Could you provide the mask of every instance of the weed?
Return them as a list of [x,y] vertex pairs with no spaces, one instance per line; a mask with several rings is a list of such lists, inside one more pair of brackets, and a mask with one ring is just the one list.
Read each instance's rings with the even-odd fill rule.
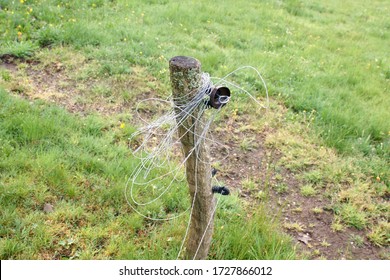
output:
[[268,197],[268,194],[264,191],[259,191],[256,195],[255,197],[259,200],[262,201],[266,201]]
[[35,44],[28,41],[24,42],[25,41],[21,42],[10,42],[0,45],[0,58],[5,58],[3,57],[9,56],[19,58],[26,58],[32,56],[33,54],[38,48]]
[[331,227],[332,230],[336,232],[340,232],[344,231],[344,226],[341,224],[339,220],[335,219],[332,224]]
[[297,207],[291,210],[294,212],[299,213],[303,212],[302,211],[302,207]]
[[329,244],[325,239],[321,241],[320,245],[323,247],[327,247],[331,246],[330,242]]
[[357,234],[351,234],[350,239],[351,243],[355,246],[360,248],[364,246],[364,238],[361,236]]
[[340,215],[343,221],[349,225],[354,227],[358,229],[362,229],[366,227],[367,223],[367,217],[366,213],[358,210],[354,205],[350,204],[343,204],[340,208]]
[[257,186],[256,182],[255,182],[252,180],[248,178],[246,178],[246,179],[242,181],[242,185],[244,189],[251,190],[255,190]]
[[313,196],[317,193],[315,189],[312,185],[305,185],[301,187],[300,191],[302,195],[306,197]]
[[0,249],[1,247],[0,254],[2,259],[13,259],[25,249],[23,245],[18,242],[17,240],[7,239],[2,239],[0,242]]
[[56,26],[52,26],[48,25],[50,26],[45,26],[39,30],[35,33],[35,39],[41,48],[42,47],[46,47],[61,44],[63,40],[62,41],[63,30]]
[[282,226],[288,230],[294,231],[301,232],[304,230],[304,226],[299,223],[295,222],[296,223],[289,223],[285,222]]
[[311,170],[313,171],[306,172],[303,176],[303,177],[308,183],[315,184],[320,184],[323,180],[323,172],[322,172],[319,170]]
[[390,188],[385,185],[386,184],[380,183],[374,183],[373,186],[377,195],[381,197],[383,197],[390,196]]
[[323,212],[323,209],[319,207],[316,207],[312,209],[312,212],[317,215],[320,214],[324,213]]
[[312,254],[315,256],[320,256],[321,254],[320,250],[318,249],[316,249],[312,251]]
[[275,185],[274,188],[277,193],[282,194],[287,192],[288,190],[288,185],[284,183],[279,183]]
[[4,69],[5,70],[0,69],[0,76],[2,80],[6,82],[10,82],[11,81],[11,77],[10,72]]
[[390,223],[388,222],[382,221],[378,223],[380,224],[374,226],[371,231],[367,236],[369,240],[378,246],[389,246],[390,244]]
[[240,144],[240,148],[244,151],[249,151],[253,150],[256,146],[254,142],[254,139],[246,138],[244,138]]

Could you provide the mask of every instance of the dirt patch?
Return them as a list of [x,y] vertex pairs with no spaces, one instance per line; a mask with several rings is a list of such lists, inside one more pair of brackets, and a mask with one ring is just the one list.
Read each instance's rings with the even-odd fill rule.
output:
[[[151,96],[150,89],[143,87],[140,92],[140,81],[144,82],[145,75],[143,69],[139,68],[134,68],[132,74],[122,80],[112,80],[108,79],[104,81],[97,79],[89,78],[91,79],[78,80],[74,78],[74,74],[70,74],[71,69],[67,69],[66,64],[58,61],[50,63],[44,65],[38,61],[34,60],[27,60],[21,61],[11,57],[0,60],[0,67],[8,71],[12,76],[12,81],[5,83],[5,87],[11,92],[18,96],[31,100],[38,99],[57,104],[63,107],[70,112],[82,115],[97,113],[101,115],[111,115],[124,113],[135,108],[139,96]],[[128,91],[122,95],[118,91]],[[154,78],[149,78],[149,80],[154,80]]]
[[[278,164],[282,154],[277,150],[267,147],[264,144],[269,128],[258,131],[248,131],[240,132],[243,123],[230,120],[219,123],[222,132],[216,133],[215,137],[227,145],[228,153],[225,146],[218,150],[218,146],[214,147],[211,154],[215,158],[226,153],[226,158],[219,167],[221,171],[219,175],[231,191],[239,193],[241,197],[254,203],[268,203],[270,214],[279,216],[285,232],[293,237],[300,252],[306,257],[313,259],[357,259],[361,260],[386,258],[386,249],[374,245],[367,240],[365,231],[352,228],[343,228],[341,232],[333,230],[334,214],[330,209],[332,201],[324,196],[321,192],[313,196],[305,197],[300,192],[301,182],[294,173]],[[242,144],[243,139],[253,138],[253,147],[248,150]],[[252,182],[252,188],[248,189],[245,184],[249,177]]]
[[12,72],[18,71],[17,70],[17,66],[15,62],[13,57],[9,56],[3,56],[0,61],[0,68],[3,68],[8,70]]

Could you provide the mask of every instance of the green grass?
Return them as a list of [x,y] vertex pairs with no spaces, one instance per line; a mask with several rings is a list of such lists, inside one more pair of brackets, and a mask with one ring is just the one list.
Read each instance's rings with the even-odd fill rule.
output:
[[339,211],[340,211],[340,215],[345,222],[349,225],[354,227],[358,229],[362,229],[366,227],[367,223],[367,215],[365,212],[359,211],[358,210],[354,205],[348,204],[344,204]]
[[[242,218],[247,215],[243,210],[237,207],[238,198],[234,196],[227,199],[223,198],[219,198],[219,210],[217,214],[217,219],[215,225],[215,236],[212,241],[211,252],[213,259],[295,259],[297,256],[291,238],[280,233],[280,227],[277,220],[269,219],[268,213],[266,207],[256,205],[257,209],[253,209],[250,217]],[[242,246],[234,246],[240,242]],[[247,240],[241,243],[240,240]],[[245,227],[245,231],[241,230]]]
[[24,58],[32,56],[34,52],[38,49],[38,47],[29,41],[24,41],[18,42],[13,41],[2,44],[0,47],[0,53],[2,57],[6,57],[9,56],[19,58]]
[[[128,73],[133,65],[146,66],[154,76],[166,81],[167,58],[180,54],[197,57],[203,64],[203,68],[215,76],[221,76],[239,66],[250,64],[260,69],[265,75],[272,95],[279,96],[296,111],[310,112],[314,109],[313,121],[326,143],[344,152],[350,153],[379,154],[389,156],[388,146],[390,126],[389,100],[386,96],[389,89],[390,74],[387,45],[390,29],[387,19],[389,5],[383,1],[328,1],[324,3],[320,1],[221,1],[211,6],[207,0],[188,3],[180,1],[148,1],[141,3],[134,1],[56,1],[52,0],[32,1],[2,1],[2,10],[0,19],[2,23],[0,31],[3,37],[0,54],[12,54],[19,57],[31,55],[34,46],[68,45],[81,50],[89,57],[99,60],[100,73],[111,75]],[[242,83],[259,87],[247,73],[239,73],[236,79]]]
[[382,221],[375,226],[368,235],[368,239],[372,242],[378,246],[390,246],[390,225],[388,222]]
[[[183,216],[170,222],[152,222],[132,211],[125,201],[123,189],[126,183],[126,179],[137,163],[126,146],[126,136],[120,127],[111,125],[110,120],[91,115],[84,118],[71,115],[62,109],[40,102],[32,103],[10,96],[4,91],[0,90],[0,164],[0,203],[4,209],[0,216],[1,226],[0,255],[1,259],[176,259],[185,231],[188,215]],[[222,225],[233,234],[227,238],[224,231],[216,230],[210,258],[233,259],[237,258],[250,259],[264,258],[271,259],[295,258],[295,251],[289,238],[277,231],[277,223],[269,223],[264,211],[258,213],[255,219],[247,220],[244,206],[235,196],[221,201],[216,222],[218,226]],[[146,207],[141,210],[151,216],[171,214],[175,215],[185,210],[189,204],[187,190],[181,186],[164,197],[161,202]],[[247,243],[240,238],[242,228],[247,226],[249,221],[250,226],[246,232],[254,241]],[[42,211],[46,202],[54,205],[54,211],[49,213]]]
[[[26,69],[56,73],[62,66],[67,76],[58,87],[72,95],[77,105],[94,103],[96,107],[114,103],[118,98],[131,105],[137,95],[152,91],[163,97],[170,93],[167,61],[175,55],[188,55],[200,59],[204,71],[214,76],[222,76],[242,65],[254,65],[264,74],[272,98],[287,105],[289,111],[279,112],[280,107],[272,105],[268,124],[272,127],[265,140],[266,145],[283,153],[278,164],[299,175],[303,185],[324,188],[324,195],[332,199],[339,229],[343,227],[338,221],[361,230],[372,229],[367,238],[379,246],[388,245],[388,207],[383,200],[389,195],[390,122],[390,103],[389,94],[390,72],[388,51],[390,28],[387,18],[390,6],[386,1],[270,1],[220,1],[212,4],[204,0],[192,2],[155,0],[146,1],[104,0],[86,1],[32,0],[18,1],[0,0],[0,59],[18,63],[17,75],[5,69],[0,69],[0,81],[11,93],[28,95],[34,92]],[[128,114],[106,117],[97,116],[77,117],[39,100],[31,104],[9,97],[0,89],[0,199],[3,206],[0,251],[3,258],[175,258],[184,228],[182,220],[166,224],[149,224],[130,211],[123,200],[123,187],[127,173],[136,165],[127,148],[127,138],[135,128],[128,124],[133,116]],[[218,222],[211,258],[293,258],[290,244],[281,236],[269,233],[277,230],[277,226],[263,222],[261,210],[251,221],[237,217],[228,224],[232,235],[227,237],[221,228],[229,227]],[[259,96],[265,95],[262,84],[251,73],[239,72],[232,79]],[[249,112],[248,99],[233,92],[234,108],[240,112]],[[171,211],[184,206],[177,202],[186,194],[179,192],[163,201]],[[251,248],[240,243],[240,229],[248,224]],[[240,149],[249,154],[258,145],[249,138],[243,139]],[[55,203],[56,213],[42,214],[43,203]],[[292,191],[283,182],[274,187],[280,194]],[[259,249],[260,245],[279,252],[274,255]],[[315,195],[307,189],[302,189],[301,195]],[[258,235],[250,233],[259,231],[259,224],[266,228]],[[159,213],[161,204],[148,211]],[[255,185],[249,182],[246,189],[253,190]],[[118,123],[127,123],[122,130]],[[328,148],[335,148],[338,154]]]

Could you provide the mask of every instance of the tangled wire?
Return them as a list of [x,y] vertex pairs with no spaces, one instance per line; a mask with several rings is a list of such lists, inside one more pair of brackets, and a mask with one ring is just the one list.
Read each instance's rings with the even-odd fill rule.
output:
[[[144,218],[155,221],[166,221],[175,219],[189,212],[189,218],[186,232],[181,245],[178,256],[179,257],[183,248],[185,240],[187,236],[196,196],[197,184],[193,201],[183,211],[175,215],[168,215],[164,212],[156,214],[149,211],[148,206],[154,204],[175,187],[182,187],[186,182],[185,164],[194,152],[196,156],[196,164],[201,160],[197,152],[201,144],[212,145],[224,145],[207,134],[211,125],[223,107],[234,98],[226,95],[216,97],[216,102],[221,105],[215,110],[208,110],[211,106],[210,102],[211,88],[219,86],[227,86],[236,89],[238,93],[246,94],[261,108],[269,108],[268,90],[265,82],[258,70],[250,66],[245,66],[239,68],[222,78],[212,78],[206,73],[202,74],[200,87],[192,99],[185,104],[184,100],[188,100],[188,96],[184,96],[182,100],[174,100],[171,95],[167,99],[149,98],[141,101],[137,104],[136,111],[139,119],[146,124],[130,136],[130,141],[135,142],[142,138],[140,144],[133,152],[134,157],[138,159],[139,163],[135,168],[129,178],[125,187],[125,197],[127,202],[133,210]],[[263,84],[266,96],[266,105],[261,104],[252,94],[229,80],[234,73],[243,70],[250,70],[254,71]],[[178,135],[178,129],[190,116],[196,120],[193,125],[200,123],[201,131],[188,126],[187,130],[195,131],[196,140],[193,147],[183,159],[181,153],[181,139]],[[167,108],[166,112],[155,120],[150,122],[141,116],[142,108],[150,108],[154,105],[158,107]],[[214,174],[210,174],[215,185],[211,191],[224,195],[229,194],[229,189],[220,185]],[[213,212],[217,210],[218,199]]]

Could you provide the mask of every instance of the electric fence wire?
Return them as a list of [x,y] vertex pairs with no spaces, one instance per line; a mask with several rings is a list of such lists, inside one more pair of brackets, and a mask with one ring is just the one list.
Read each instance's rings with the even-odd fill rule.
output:
[[[207,100],[210,96],[210,90],[212,86],[226,85],[236,89],[240,93],[246,94],[261,108],[269,109],[269,95],[265,81],[259,71],[251,66],[243,66],[229,73],[222,78],[212,78],[206,73],[202,73],[200,87],[195,95],[189,102],[185,103],[191,92],[181,98],[175,98],[174,103],[171,95],[166,99],[150,98],[140,101],[135,108],[138,118],[145,124],[129,137],[130,142],[137,142],[137,138],[143,136],[143,140],[133,152],[134,157],[140,161],[129,177],[125,187],[125,198],[129,206],[138,214],[144,218],[155,221],[167,221],[176,219],[190,211],[186,230],[177,257],[179,258],[189,231],[191,219],[198,188],[198,183],[195,179],[195,192],[191,203],[186,210],[173,216],[155,217],[143,212],[137,208],[149,205],[160,199],[173,187],[174,184],[186,181],[185,166],[186,162],[194,152],[196,156],[196,167],[200,160],[198,150],[201,144],[222,146],[223,144],[207,135],[214,120],[223,106],[216,110],[208,109]],[[228,79],[237,72],[244,70],[253,70],[262,83],[265,90],[265,106],[248,91]],[[178,163],[176,151],[181,147],[181,139],[178,135],[178,127],[183,125],[189,116],[197,120],[189,127],[184,128],[194,134],[194,147],[188,152],[187,156]],[[163,104],[170,109],[164,114],[155,120],[150,122],[142,117],[140,113],[143,102],[148,103],[158,103]],[[155,184],[163,184],[166,177],[170,177],[165,185],[159,189],[160,193],[150,200],[141,202],[135,193],[152,187],[154,192]],[[202,236],[195,254],[193,258],[195,259],[201,246],[207,230],[217,209],[219,199],[218,197],[206,228]],[[222,96],[218,98],[221,105],[230,102],[230,97]],[[202,127],[202,131],[198,131],[198,127]],[[164,172],[167,167],[171,170]]]

